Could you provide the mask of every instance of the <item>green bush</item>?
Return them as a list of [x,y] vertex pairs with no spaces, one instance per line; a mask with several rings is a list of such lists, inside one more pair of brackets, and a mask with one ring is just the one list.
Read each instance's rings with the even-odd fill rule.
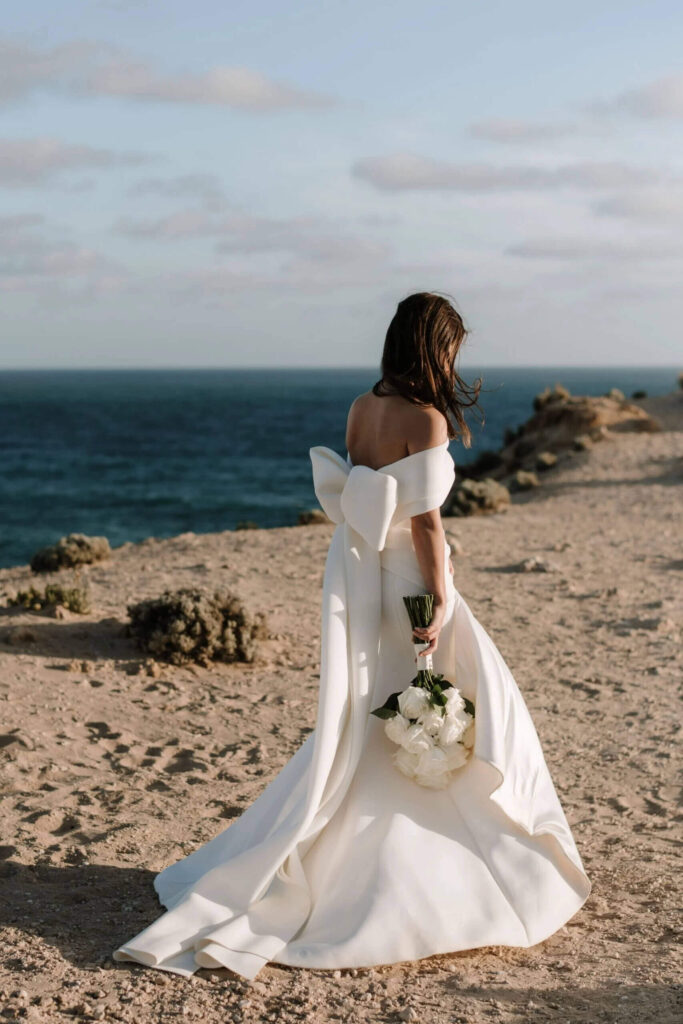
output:
[[83,586],[66,587],[59,584],[48,584],[43,591],[31,586],[27,591],[19,591],[12,597],[7,598],[8,606],[19,606],[32,610],[39,611],[51,606],[61,605],[74,612],[82,614],[89,612],[89,601],[87,591]]
[[165,590],[160,597],[129,604],[127,608],[131,621],[126,630],[144,651],[156,658],[178,665],[193,662],[205,664],[213,660],[231,662],[237,661],[252,662],[255,656],[258,639],[267,635],[265,616],[261,613],[249,614],[239,599],[228,592],[217,591],[212,594],[194,588],[183,588],[176,591]]
[[93,564],[109,557],[112,552],[107,537],[89,537],[83,534],[72,533],[62,538],[55,544],[39,550],[31,559],[30,566],[35,573],[55,572],[63,568],[72,568],[86,564]]

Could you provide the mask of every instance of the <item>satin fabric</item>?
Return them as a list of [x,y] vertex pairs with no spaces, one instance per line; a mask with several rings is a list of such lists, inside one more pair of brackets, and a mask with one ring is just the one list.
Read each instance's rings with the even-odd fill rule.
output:
[[426,592],[413,544],[409,517],[442,506],[456,475],[447,442],[377,469],[354,465],[324,445],[310,448],[314,487],[319,503],[336,526],[327,555],[322,593],[320,685],[315,729],[249,808],[211,841],[156,874],[153,885],[166,912],[113,953],[113,957],[189,976],[200,967],[226,967],[251,980],[269,962],[323,968],[371,966],[486,945],[529,946],[549,936],[581,907],[591,888],[546,765],[536,731],[518,688],[500,653],[446,573],[447,612],[433,666],[456,684],[477,706],[473,756],[446,790],[428,790],[403,776],[390,761],[394,747],[370,710],[410,682],[415,670],[411,631],[402,596]]

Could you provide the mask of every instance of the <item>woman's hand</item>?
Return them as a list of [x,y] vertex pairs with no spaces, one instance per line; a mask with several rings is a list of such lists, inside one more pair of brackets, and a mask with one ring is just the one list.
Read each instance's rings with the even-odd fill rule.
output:
[[434,600],[432,618],[428,627],[414,627],[413,631],[415,642],[424,643],[429,643],[429,646],[420,652],[419,656],[423,657],[434,652],[438,646],[439,635],[443,627],[446,611],[446,603]]

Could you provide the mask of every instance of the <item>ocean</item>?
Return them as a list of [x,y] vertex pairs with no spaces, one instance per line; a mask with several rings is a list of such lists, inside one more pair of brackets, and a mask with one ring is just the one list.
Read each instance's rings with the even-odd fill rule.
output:
[[[153,536],[161,538],[188,531],[199,533],[227,530],[247,519],[263,527],[295,525],[299,512],[315,506],[308,451],[312,445],[328,445],[345,457],[345,420],[350,401],[380,378],[375,368],[345,369],[0,370],[0,434],[3,462],[0,490],[0,566],[25,564],[37,549],[72,531],[107,536],[112,546]],[[559,381],[573,393],[598,395],[616,386],[629,396],[638,388],[653,396],[676,389],[678,368],[477,367],[459,371],[469,383],[481,374],[484,386],[479,400],[487,418],[483,428],[475,415],[469,418],[474,440],[471,450],[454,441],[450,448],[457,465],[471,461],[480,449],[500,447],[506,426],[514,427],[531,415],[533,395]]]

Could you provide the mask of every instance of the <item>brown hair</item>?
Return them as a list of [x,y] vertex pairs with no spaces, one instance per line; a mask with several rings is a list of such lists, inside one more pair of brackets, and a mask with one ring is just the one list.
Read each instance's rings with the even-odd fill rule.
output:
[[[455,306],[449,299],[430,291],[411,294],[400,302],[387,330],[381,362],[382,378],[373,385],[372,392],[379,397],[397,393],[417,405],[431,405],[440,410],[448,421],[448,435],[450,439],[460,439],[466,449],[471,447],[472,436],[462,409],[475,406],[482,386],[480,376],[471,388],[460,377],[455,366],[456,358],[469,332]],[[483,426],[485,419],[483,410],[477,405]]]

